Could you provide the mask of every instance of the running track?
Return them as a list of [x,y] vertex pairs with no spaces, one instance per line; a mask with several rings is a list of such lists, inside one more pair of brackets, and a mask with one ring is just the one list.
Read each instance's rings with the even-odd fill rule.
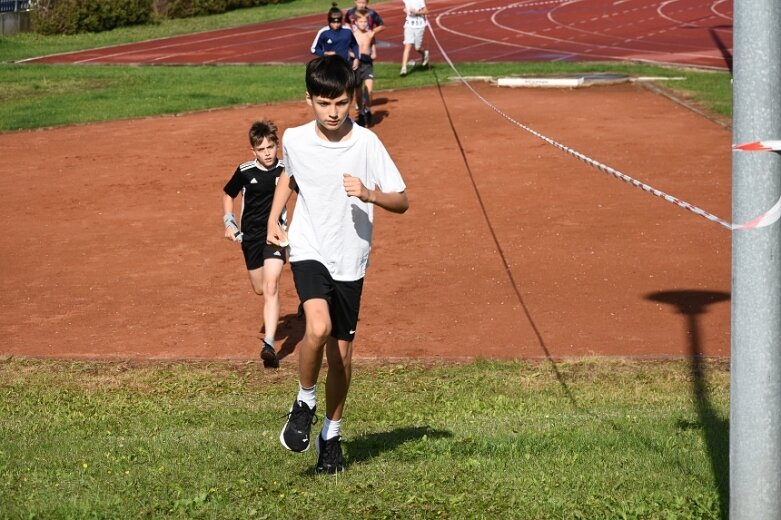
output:
[[[525,0],[517,2],[429,0],[430,24],[444,50],[454,62],[507,61],[631,61],[724,69],[731,69],[732,53],[732,0]],[[309,47],[317,30],[325,24],[325,10],[322,14],[222,30],[25,60],[29,63],[125,64],[192,64],[301,63],[310,60]],[[400,61],[403,17],[400,1],[371,4],[383,16],[387,28],[378,38],[379,61]],[[434,61],[442,60],[442,55],[429,35],[428,42]]]

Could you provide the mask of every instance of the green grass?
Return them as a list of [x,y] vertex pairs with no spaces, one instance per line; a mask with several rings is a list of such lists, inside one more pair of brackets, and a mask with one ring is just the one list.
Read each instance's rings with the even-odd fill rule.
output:
[[312,476],[315,453],[293,454],[280,447],[277,437],[297,385],[292,368],[269,372],[252,363],[169,364],[137,366],[127,364],[5,359],[0,370],[0,518],[121,518],[146,517],[229,518],[312,518],[315,512],[327,512],[327,518],[678,518],[719,518],[726,510],[729,375],[726,362],[714,362],[697,371],[684,362],[631,362],[591,360],[555,365],[481,361],[460,365],[410,363],[381,365],[357,364],[343,428],[348,471],[340,476]]
[[[300,99],[303,91],[303,65],[152,66],[140,67],[120,66],[20,65],[0,64],[0,132],[165,114],[239,105],[272,103]],[[714,110],[731,107],[729,100],[731,91],[728,74],[690,71],[630,64],[583,64],[500,63],[496,64],[462,64],[457,66],[464,75],[547,74],[551,73],[616,72],[632,75],[685,76],[686,80],[662,85],[686,91],[688,96],[701,101]],[[400,79],[397,64],[381,63],[375,67],[376,83],[380,90],[432,85],[454,75],[447,65],[438,65],[431,71],[418,71]]]

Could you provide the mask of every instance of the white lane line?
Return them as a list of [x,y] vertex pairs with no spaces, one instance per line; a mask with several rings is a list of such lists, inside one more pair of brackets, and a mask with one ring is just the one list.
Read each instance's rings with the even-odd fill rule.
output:
[[[492,24],[498,28],[518,34],[551,42],[587,47],[589,57],[614,59],[626,57],[617,54],[612,51],[623,51],[634,54],[639,54],[646,56],[657,54],[666,58],[672,55],[677,55],[691,59],[713,59],[712,55],[695,52],[677,52],[678,46],[675,53],[666,50],[640,49],[633,47],[624,47],[613,44],[608,45],[586,42],[574,41],[572,36],[567,39],[542,35],[521,30],[501,24],[497,19],[503,11],[497,11],[491,18]],[[585,50],[565,50],[547,46],[542,47],[533,45],[525,45],[530,49],[573,55],[584,55]],[[573,0],[564,4],[560,4],[549,11],[547,17],[561,28],[570,28],[561,24],[551,17],[551,12],[583,0]],[[613,36],[572,28],[576,31],[595,36],[601,36],[615,40],[620,40],[619,36]],[[641,37],[628,40],[622,40],[617,43],[639,41]],[[595,49],[602,51],[596,54]],[[648,58],[642,61],[650,61]],[[498,40],[496,43],[503,44]]]

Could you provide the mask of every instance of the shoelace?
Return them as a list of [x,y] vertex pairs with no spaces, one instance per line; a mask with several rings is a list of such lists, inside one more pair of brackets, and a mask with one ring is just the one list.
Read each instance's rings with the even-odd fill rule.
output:
[[[295,407],[285,415],[294,426],[296,430],[301,431],[305,429],[309,425],[307,419],[310,414],[303,406]],[[315,413],[311,413],[311,425],[317,424],[318,418]]]

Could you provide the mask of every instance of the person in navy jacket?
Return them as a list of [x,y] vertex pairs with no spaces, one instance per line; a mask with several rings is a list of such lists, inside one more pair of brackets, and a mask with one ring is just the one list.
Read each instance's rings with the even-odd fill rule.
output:
[[350,65],[353,70],[357,70],[359,66],[359,58],[360,54],[358,44],[352,32],[349,28],[343,26],[343,14],[335,2],[332,7],[328,12],[328,25],[319,30],[311,46],[311,52],[319,56],[336,55],[340,56]]

